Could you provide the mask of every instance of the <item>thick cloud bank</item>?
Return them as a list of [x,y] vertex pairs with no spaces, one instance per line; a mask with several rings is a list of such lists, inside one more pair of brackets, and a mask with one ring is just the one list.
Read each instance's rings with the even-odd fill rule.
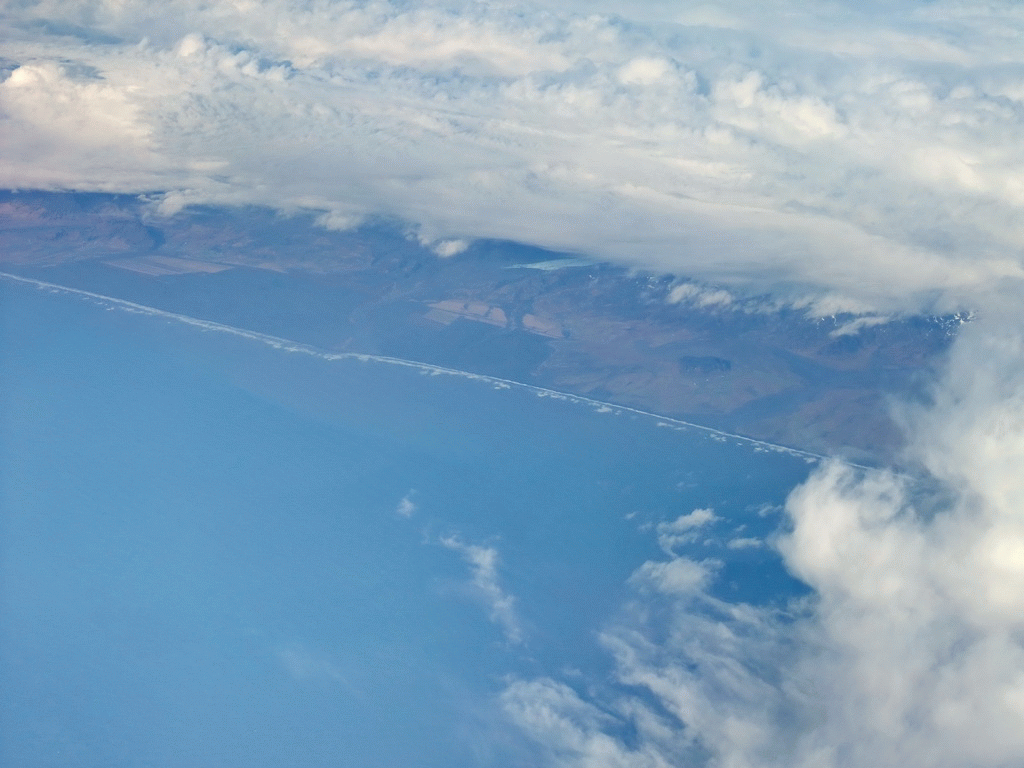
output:
[[1022,272],[1024,179],[1019,128],[1024,114],[1024,10],[1011,3],[789,4],[573,3],[539,6],[506,3],[364,2],[65,0],[10,4],[3,22],[7,77],[0,87],[3,116],[0,182],[4,187],[124,191],[152,194],[165,214],[192,203],[255,204],[320,211],[324,226],[345,228],[377,214],[402,219],[441,254],[456,253],[467,239],[496,236],[813,300],[817,311],[943,309],[976,302],[976,290]]
[[859,472],[838,463],[824,465],[791,494],[786,507],[793,529],[778,544],[787,567],[813,589],[812,596],[785,612],[722,602],[708,595],[715,564],[678,557],[644,565],[633,577],[639,596],[631,610],[604,633],[603,642],[615,658],[618,682],[644,694],[586,699],[567,686],[552,680],[519,681],[507,688],[504,703],[511,716],[539,741],[551,763],[561,766],[667,766],[700,762],[733,768],[831,768],[1017,766],[1024,764],[1024,511],[1024,334],[995,311],[962,335],[931,405],[904,414],[914,441],[914,454],[936,485],[927,495],[905,478],[886,471]]

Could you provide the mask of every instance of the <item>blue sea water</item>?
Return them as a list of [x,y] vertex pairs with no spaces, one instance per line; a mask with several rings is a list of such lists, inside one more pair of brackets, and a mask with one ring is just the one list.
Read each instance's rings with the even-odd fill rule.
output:
[[[767,547],[729,549],[728,539],[766,536],[780,524],[772,509],[809,470],[805,458],[671,426],[659,418],[548,396],[529,388],[369,360],[327,358],[78,295],[0,279],[0,567],[0,764],[14,766],[432,766],[519,765],[514,736],[494,703],[507,676],[575,674],[605,680],[611,665],[595,636],[630,596],[629,575],[646,560],[663,558],[654,527],[699,507],[711,507],[722,520],[691,546],[693,557],[723,560],[719,590],[732,601],[779,602],[799,590]],[[471,562],[472,553],[493,552],[497,558],[490,578]]]

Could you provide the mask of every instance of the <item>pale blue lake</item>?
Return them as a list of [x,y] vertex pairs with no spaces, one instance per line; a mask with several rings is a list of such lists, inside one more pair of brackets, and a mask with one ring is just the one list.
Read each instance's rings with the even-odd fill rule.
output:
[[[724,560],[719,590],[731,600],[782,601],[799,590],[768,547],[728,548],[730,538],[765,538],[781,524],[771,511],[810,470],[805,458],[663,425],[657,418],[538,395],[534,390],[371,361],[330,360],[88,299],[0,279],[0,484],[0,706],[0,764],[22,768],[232,766],[505,766],[529,764],[519,740],[494,703],[508,676],[566,675],[607,684],[609,661],[594,636],[631,596],[626,580],[645,560],[662,558],[653,526],[707,506],[723,519],[692,547],[695,557]],[[475,584],[470,552],[495,552],[494,592]],[[509,598],[504,615],[493,608],[494,597]]]

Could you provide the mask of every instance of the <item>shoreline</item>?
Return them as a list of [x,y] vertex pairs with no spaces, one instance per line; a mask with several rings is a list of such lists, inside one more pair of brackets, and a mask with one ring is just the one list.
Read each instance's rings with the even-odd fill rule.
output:
[[[33,286],[37,289],[83,297],[125,311],[163,318],[202,329],[253,340],[282,351],[305,354],[328,361],[343,360],[356,360],[416,369],[425,374],[454,376],[487,383],[499,388],[516,388],[531,392],[539,397],[547,397],[590,407],[599,413],[626,413],[656,420],[656,426],[682,430],[693,429],[701,432],[718,441],[733,441],[753,447],[757,450],[784,453],[804,459],[811,463],[825,461],[831,457],[801,449],[777,444],[733,433],[640,409],[504,378],[450,368],[429,363],[388,356],[354,352],[330,352],[305,343],[152,307],[106,295],[36,279],[0,272],[0,278]],[[840,459],[847,465],[865,469],[869,467]]]

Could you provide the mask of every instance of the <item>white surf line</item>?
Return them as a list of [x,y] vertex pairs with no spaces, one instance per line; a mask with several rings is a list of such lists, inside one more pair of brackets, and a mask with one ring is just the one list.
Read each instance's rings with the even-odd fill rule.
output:
[[[823,455],[732,433],[631,407],[488,375],[469,372],[406,359],[355,352],[333,353],[299,342],[211,321],[191,317],[84,290],[1,272],[0,277],[31,285],[41,290],[77,295],[131,312],[163,318],[209,331],[228,334],[260,342],[276,349],[304,354],[326,360],[354,360],[380,363],[414,369],[432,375],[450,375],[491,384],[499,388],[517,388],[532,392],[538,396],[562,400],[575,404],[590,406],[599,412],[629,413],[656,420],[656,426],[684,430],[691,429],[702,432],[719,441],[731,440],[752,446],[757,450],[784,453],[816,462],[829,458]],[[843,462],[853,466],[862,467],[851,462]]]

